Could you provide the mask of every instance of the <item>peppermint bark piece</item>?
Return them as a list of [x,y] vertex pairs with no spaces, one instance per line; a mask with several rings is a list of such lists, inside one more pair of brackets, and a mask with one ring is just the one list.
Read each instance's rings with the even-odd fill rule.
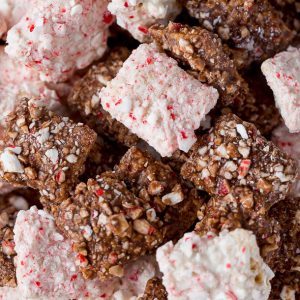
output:
[[0,260],[1,264],[0,269],[0,286],[15,287],[17,283],[16,278],[16,272],[14,263],[14,259],[16,255],[14,237],[13,230],[18,211],[28,209],[28,204],[25,198],[16,194],[12,193],[5,196],[0,196]]
[[98,94],[101,89],[107,85],[107,83],[115,77],[122,66],[124,61],[129,57],[129,49],[122,47],[111,50],[108,54],[99,64],[93,65],[82,79],[76,81],[70,94],[67,101],[70,108],[73,112],[78,113],[87,125],[101,135],[105,135],[119,142],[128,146],[131,146],[137,143],[138,137],[131,133],[123,124],[112,118],[110,114],[102,108]]
[[86,67],[95,60],[101,58],[106,50],[109,25],[113,22],[113,17],[107,10],[108,1],[76,0],[72,1],[47,0],[43,1],[38,1],[31,7],[17,24],[10,29],[7,36],[7,44],[6,51],[11,57],[32,68],[39,72],[42,81],[53,82],[61,82],[70,78],[75,70],[82,69]]
[[186,6],[191,16],[197,18],[202,25],[209,30],[213,31],[219,35],[226,43],[231,44],[236,48],[246,50],[249,54],[250,60],[260,62],[272,56],[278,52],[286,48],[290,43],[294,36],[293,32],[288,28],[275,9],[270,4],[267,0],[254,1],[250,0],[245,1],[239,0],[222,0],[218,1],[208,0],[203,1],[197,0],[187,0]]
[[200,237],[194,232],[188,233],[176,244],[169,242],[158,249],[157,254],[157,260],[163,275],[163,283],[168,293],[168,299],[197,299],[201,300],[210,299],[250,299],[254,300],[258,299],[267,300],[271,290],[270,280],[275,276],[270,268],[266,265],[260,255],[254,234],[249,231],[241,229],[237,229],[231,232],[223,232],[218,236],[211,234]]
[[194,183],[197,188],[205,190],[213,196],[231,196],[235,198],[243,199],[245,194],[250,207],[255,203],[259,203],[261,209],[267,210],[275,203],[286,198],[296,178],[297,174],[296,164],[294,160],[284,153],[271,142],[268,141],[264,138],[253,124],[245,122],[233,114],[227,114],[218,119],[214,128],[212,128],[209,134],[199,139],[198,143],[194,147],[191,155],[189,159],[183,166],[181,170],[182,176]]
[[56,227],[53,217],[42,210],[33,207],[29,210],[19,212],[14,230],[15,236],[15,248],[17,255],[16,266],[18,285],[18,289],[24,299],[50,299],[48,300],[60,299],[64,300],[71,299],[110,299],[114,291],[119,288],[119,283],[115,281],[100,282],[96,279],[87,281],[82,276],[75,263],[75,255],[72,250],[72,243],[63,237]]
[[292,47],[289,47],[287,51],[278,54],[272,58],[264,62],[261,67],[269,85],[273,91],[276,103],[284,120],[286,125],[291,133],[300,132],[300,49]]
[[156,42],[172,55],[188,66],[195,72],[194,76],[202,82],[206,83],[215,87],[219,92],[221,101],[226,105],[235,102],[243,103],[249,91],[247,84],[239,74],[233,62],[228,55],[219,37],[205,29],[200,27],[191,27],[178,23],[174,23],[170,22],[168,26],[159,25],[155,25],[150,28],[150,33]]
[[144,0],[132,1],[116,0],[112,0],[108,6],[109,11],[116,16],[116,20],[118,25],[127,30],[131,33],[134,38],[141,42],[144,42],[150,40],[148,29],[150,26],[156,23],[161,23],[166,24],[169,20],[173,20],[181,11],[181,6],[180,1],[176,0]]
[[[188,188],[167,165],[153,159],[134,147],[124,157],[115,172],[105,172],[95,180],[91,179],[86,184],[82,183],[77,186],[74,195],[53,210],[58,228],[74,242],[74,248],[77,253],[77,262],[85,277],[89,278],[96,275],[102,280],[112,276],[122,277],[124,273],[124,265],[144,255],[155,251],[159,245],[171,239],[177,239],[193,224],[197,217],[197,211],[204,201],[198,195],[195,189]],[[126,168],[129,172],[123,172]]]
[[200,122],[211,109],[215,106],[218,96],[218,92],[213,88],[205,85],[193,78],[178,66],[175,60],[160,52],[158,48],[153,44],[141,44],[124,63],[118,74],[99,94],[103,108],[109,112],[111,116],[115,118],[157,150],[163,156],[170,156],[175,150],[180,149],[187,152],[196,140],[194,132],[200,126]]
[[69,190],[73,187],[82,171],[84,163],[96,138],[96,134],[89,128],[80,123],[76,124],[67,117],[60,117],[49,111],[44,107],[39,107],[36,102],[23,99],[15,111],[8,116],[7,127],[6,133],[1,150],[0,160],[1,168],[1,177],[9,183],[16,184],[26,185],[35,189],[39,189],[41,194],[48,197],[52,201],[60,201],[68,197]]

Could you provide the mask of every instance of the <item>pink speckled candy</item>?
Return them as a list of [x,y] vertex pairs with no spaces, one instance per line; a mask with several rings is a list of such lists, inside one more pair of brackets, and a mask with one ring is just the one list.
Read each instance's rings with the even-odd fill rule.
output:
[[33,97],[41,100],[45,106],[54,111],[59,112],[63,109],[56,91],[40,80],[37,72],[22,65],[9,57],[4,51],[3,45],[0,49],[0,108],[1,112],[0,117],[0,124],[4,124],[5,117],[13,110],[19,98],[24,96]]
[[276,103],[287,126],[290,132],[300,132],[300,49],[289,47],[287,51],[278,54],[274,57],[264,62],[261,67],[269,85],[273,91]]
[[149,39],[148,33],[148,29],[152,24],[158,23],[167,24],[169,21],[174,19],[181,11],[181,7],[178,0],[112,0],[108,7],[109,11],[116,16],[116,20],[118,25],[129,31],[132,35],[135,38],[141,42],[143,42]]
[[75,264],[75,256],[70,242],[64,239],[64,237],[56,230],[53,218],[48,214],[42,210],[33,207],[29,210],[19,212],[14,230],[15,236],[15,249],[17,253],[17,260],[16,271],[18,286],[19,290],[23,297],[43,299],[78,299],[82,298],[87,299],[109,299],[112,294],[118,287],[118,282],[114,281],[109,281],[100,283],[97,279],[85,281]]
[[113,296],[113,300],[137,299],[134,297],[140,297],[143,295],[147,282],[152,278],[159,275],[158,265],[156,261],[154,256],[145,256],[147,257],[142,257],[135,261],[130,263],[125,266],[124,276],[121,280],[121,284],[119,290],[115,292]]
[[108,26],[112,23],[113,19],[112,15],[107,11],[107,0],[98,1],[90,0],[69,0],[65,1],[55,0],[36,1],[36,3],[12,29],[8,31],[7,38],[8,45],[5,51],[13,58],[17,59],[25,65],[34,69],[40,72],[40,76],[43,81],[60,82],[68,79],[76,69],[81,69],[87,67],[92,61],[101,57],[105,53],[108,30]]
[[275,129],[272,134],[272,141],[280,148],[285,152],[293,157],[298,163],[298,176],[293,186],[291,191],[292,195],[296,197],[300,197],[300,133],[290,133],[288,129],[285,125],[282,124],[282,125]]
[[213,88],[205,85],[192,77],[179,67],[174,59],[170,58],[164,53],[159,52],[158,48],[153,44],[141,44],[125,62],[115,79],[108,83],[107,87],[101,90],[99,94],[103,108],[108,111],[111,115],[126,126],[134,133],[146,141],[153,147],[163,156],[170,156],[175,150],[180,149],[187,152],[197,139],[193,131],[200,127],[200,122],[204,119],[206,115],[216,104],[218,97],[218,92]]
[[252,232],[242,229],[237,229],[230,232],[226,231],[222,231],[219,236],[208,234],[202,237],[198,236],[195,232],[187,233],[174,245],[171,241],[159,248],[156,255],[159,266],[163,274],[163,283],[168,293],[168,300],[206,300],[210,299],[217,300],[267,300],[271,290],[270,280],[275,276],[270,268],[266,265],[260,255],[255,236]]

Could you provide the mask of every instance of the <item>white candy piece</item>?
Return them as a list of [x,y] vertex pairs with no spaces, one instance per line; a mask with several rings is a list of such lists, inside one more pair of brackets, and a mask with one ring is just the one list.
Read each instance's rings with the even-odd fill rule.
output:
[[273,91],[276,103],[285,122],[285,123],[291,133],[300,132],[300,48],[289,47],[287,51],[279,53],[274,57],[265,61],[262,65],[261,68],[266,78],[269,85]]
[[176,61],[165,54],[160,52],[154,44],[141,44],[125,62],[116,77],[108,83],[107,87],[101,90],[99,94],[103,108],[109,112],[113,117],[125,125],[134,133],[144,140],[163,156],[171,156],[175,150],[180,149],[187,152],[196,141],[196,137],[194,131],[199,128],[201,122],[207,114],[216,104],[218,97],[218,92],[213,88],[205,85],[188,74],[178,66]]
[[215,236],[211,234],[201,237],[194,232],[188,233],[174,245],[171,241],[164,245],[157,250],[157,259],[160,269],[163,274],[163,283],[167,290],[169,300],[221,300],[225,299],[238,300],[267,300],[271,290],[270,280],[275,276],[270,268],[264,263],[260,255],[255,236],[252,232],[240,228],[230,232],[221,232],[219,236]]
[[296,197],[300,197],[300,133],[290,133],[287,127],[283,124],[278,127],[272,132],[272,140],[278,147],[291,156],[297,161],[298,165],[298,176],[292,188],[291,194]]
[[116,16],[117,24],[131,33],[134,38],[141,42],[145,42],[147,40],[148,28],[155,23],[159,23],[166,24],[170,21],[174,19],[181,12],[181,7],[178,0],[112,0],[108,7],[109,11]]
[[146,285],[149,280],[155,276],[158,276],[158,265],[156,261],[154,256],[147,256],[139,259],[125,266],[124,276],[121,281],[121,284],[119,290],[115,292],[112,298],[114,300],[133,300],[137,299],[143,295]]
[[115,290],[118,289],[119,283],[115,281],[100,282],[96,279],[92,280],[85,280],[75,265],[75,254],[72,250],[71,242],[67,241],[57,230],[53,218],[43,210],[39,210],[35,207],[31,207],[31,209],[26,211],[20,211],[17,217],[16,224],[14,229],[17,258],[16,263],[16,273],[19,291],[24,299],[28,298],[45,299],[58,299],[62,300],[75,299],[109,299]]
[[1,112],[0,117],[0,124],[5,126],[5,119],[8,114],[13,111],[20,97],[33,97],[40,101],[52,111],[60,112],[63,108],[58,96],[53,87],[50,88],[48,85],[40,80],[38,72],[19,63],[9,57],[4,51],[3,45],[0,49],[0,108]]
[[21,62],[22,64],[32,68],[40,73],[40,77],[42,81],[55,82],[61,82],[66,80],[71,77],[75,70],[84,68],[104,54],[107,46],[106,44],[108,32],[108,26],[112,23],[113,18],[107,10],[107,6],[108,0],[95,1],[93,0],[69,0],[65,1],[55,0],[44,0],[42,1],[37,1],[33,7],[29,10],[17,24],[10,29],[7,35],[7,43],[6,52],[13,58]]

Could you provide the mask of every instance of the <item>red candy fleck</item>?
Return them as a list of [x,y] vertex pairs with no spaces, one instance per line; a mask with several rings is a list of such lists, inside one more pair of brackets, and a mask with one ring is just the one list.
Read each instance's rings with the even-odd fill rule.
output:
[[145,27],[140,26],[139,25],[138,30],[145,34],[149,33],[148,32],[148,29]]
[[188,138],[185,132],[183,131],[180,132],[183,139],[187,139]]
[[227,181],[228,180],[223,179],[225,180],[221,180],[218,185],[218,195],[222,196],[226,196],[230,191],[230,187]]
[[34,31],[35,27],[35,25],[33,24],[29,26],[29,31],[32,32]]
[[134,116],[132,112],[130,112],[129,115],[130,118],[135,121],[136,119],[136,117]]
[[245,160],[242,160],[240,165],[238,169],[238,172],[239,176],[243,177],[246,176],[250,168],[251,162],[251,160],[247,159],[243,159]]
[[151,235],[156,232],[156,229],[152,226],[151,225],[148,231],[148,234]]
[[107,108],[110,108],[110,104],[108,103],[105,104]]
[[231,268],[231,264],[229,263],[227,263],[226,266],[227,269],[230,269]]
[[125,0],[124,7],[128,8],[129,6],[127,0],[126,2]]
[[77,279],[77,275],[75,273],[73,276],[72,274],[70,281],[75,281]]
[[192,244],[192,248],[194,251],[197,247],[197,245],[196,244]]
[[147,64],[149,65],[154,63],[153,58],[149,57],[146,59]]
[[85,261],[87,260],[86,257],[81,254],[78,254],[77,258],[78,258],[81,263],[87,262]]
[[231,291],[227,291],[226,294],[227,298],[233,300],[238,300],[237,296]]
[[35,281],[35,285],[38,287],[42,286],[41,285],[41,282],[39,281]]
[[120,99],[115,103],[115,107],[116,106],[122,103],[122,99]]
[[102,189],[97,189],[95,192],[97,196],[102,196],[104,194],[104,190]]
[[138,276],[138,271],[135,272],[129,276],[129,279],[136,282],[136,280],[137,282],[139,277]]
[[113,15],[108,11],[106,11],[105,13],[104,11],[103,17],[103,21],[105,24],[109,24],[112,23],[113,19]]
[[175,120],[176,119],[176,115],[174,113],[170,113],[172,114],[170,115],[172,120]]
[[62,13],[65,13],[66,11],[65,7],[64,9],[63,7],[61,10]]
[[245,253],[246,249],[245,247],[242,247],[242,253]]
[[102,294],[101,293],[100,298],[106,298],[107,294],[106,296],[106,293]]

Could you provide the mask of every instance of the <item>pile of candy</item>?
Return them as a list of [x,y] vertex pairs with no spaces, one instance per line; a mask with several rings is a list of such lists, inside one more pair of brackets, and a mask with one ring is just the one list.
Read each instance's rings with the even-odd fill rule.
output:
[[0,174],[0,300],[62,300],[79,299],[105,300],[300,300],[300,2],[296,0],[214,0],[0,0]]

